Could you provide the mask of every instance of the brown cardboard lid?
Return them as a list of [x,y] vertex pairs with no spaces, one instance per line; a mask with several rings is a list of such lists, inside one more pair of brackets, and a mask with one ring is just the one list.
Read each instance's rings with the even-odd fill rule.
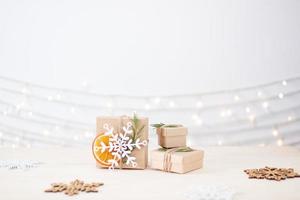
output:
[[[96,117],[96,133],[99,134],[103,134],[105,130],[103,129],[104,124],[108,124],[109,126],[114,127],[114,131],[115,133],[123,131],[122,130],[122,126],[125,126],[127,122],[131,121],[132,120],[132,116],[128,116],[124,115],[122,116],[100,116]],[[141,139],[148,139],[148,118],[146,117],[142,117],[138,116],[138,117],[143,125],[145,126],[142,131],[141,135]]]
[[179,126],[177,127],[162,127],[157,129],[157,134],[161,134],[161,136],[165,136],[169,137],[176,136],[183,136],[187,135],[188,131],[187,127]]
[[[190,152],[176,152],[172,153],[171,160],[172,163],[190,163],[195,162],[204,158],[204,151],[202,150],[194,150]],[[162,151],[158,149],[151,151],[151,160],[161,162],[165,161],[164,160],[165,151]]]

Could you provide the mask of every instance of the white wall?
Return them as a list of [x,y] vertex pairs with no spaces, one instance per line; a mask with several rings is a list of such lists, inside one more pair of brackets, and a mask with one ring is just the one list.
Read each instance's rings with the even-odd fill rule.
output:
[[[50,86],[75,89],[82,88],[82,82],[88,82],[88,88],[104,94],[153,95],[164,95],[211,91],[249,86],[292,77],[300,76],[300,1],[296,0],[231,0],[155,0],[147,1],[133,0],[129,1],[117,0],[108,1],[90,0],[54,0],[50,1],[28,0],[0,0],[0,75]],[[260,134],[265,134],[266,141],[271,141],[272,123],[278,123],[269,109],[264,122],[269,123],[267,132],[264,128],[261,132],[250,130],[251,134],[240,133],[238,139],[235,135],[231,135],[234,144],[250,136],[262,143]],[[190,123],[193,111],[188,113],[152,113],[147,116],[158,121],[166,120]],[[76,116],[60,113],[53,103],[40,105],[29,101],[27,108],[66,118],[76,118]],[[2,121],[13,125],[17,124],[25,129],[36,129],[39,133],[43,132],[44,125],[37,128],[30,123],[20,124],[4,116]],[[211,140],[210,144],[230,138],[225,134],[217,134],[204,139],[198,138],[199,145]],[[18,104],[20,100],[0,90],[0,100],[9,101]],[[95,110],[93,114],[76,114],[83,120],[92,120],[101,111]],[[280,120],[297,117],[298,112],[281,113]],[[220,111],[216,110],[214,114],[210,114],[212,123],[218,121]],[[296,106],[299,98],[285,102],[285,105]],[[299,126],[296,122],[289,130],[298,133]],[[202,138],[202,128],[191,131]],[[284,108],[278,103],[272,107],[278,110]],[[236,115],[228,120],[236,119],[241,114],[234,109]],[[11,106],[4,105],[2,109],[9,110]],[[19,118],[19,113],[14,111],[13,115]],[[247,118],[242,107],[243,118]],[[258,112],[264,112],[259,105]],[[223,127],[216,127],[223,131]],[[299,143],[300,138],[294,140]],[[118,110],[118,114],[124,111]],[[237,128],[230,126],[226,128]]]
[[74,88],[80,87],[81,81],[86,80],[97,90],[104,93],[153,94],[165,94],[209,91],[224,88],[233,88],[281,79],[293,76],[300,75],[300,11],[300,1],[294,0],[255,0],[251,1],[207,0],[168,1],[164,0],[144,1],[81,1],[75,0],[41,1],[35,0],[21,1],[1,0],[0,5],[0,65],[1,75],[35,82],[43,84]]

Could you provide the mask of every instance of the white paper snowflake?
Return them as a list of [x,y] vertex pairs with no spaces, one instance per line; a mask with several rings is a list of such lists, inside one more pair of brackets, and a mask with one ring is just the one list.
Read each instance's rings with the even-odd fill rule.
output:
[[113,159],[108,160],[108,162],[112,165],[110,165],[109,169],[113,169],[117,167],[119,167],[119,161],[123,159],[127,160],[126,161],[126,165],[133,166],[131,167],[136,167],[137,165],[135,156],[130,156],[134,148],[141,149],[142,146],[146,146],[147,145],[147,141],[145,140],[141,141],[138,137],[134,142],[130,137],[133,133],[132,128],[132,123],[128,121],[127,125],[122,128],[123,132],[121,133],[113,133],[114,128],[113,127],[109,127],[108,124],[103,125],[105,130],[106,130],[104,134],[108,136],[109,136],[109,145],[107,145],[103,142],[101,141],[100,143],[101,147],[95,147],[95,151],[101,151],[102,154],[105,150],[108,150],[113,155]]
[[16,169],[27,170],[31,168],[34,168],[38,166],[43,163],[38,161],[24,160],[0,160],[0,168],[6,168],[11,170]]

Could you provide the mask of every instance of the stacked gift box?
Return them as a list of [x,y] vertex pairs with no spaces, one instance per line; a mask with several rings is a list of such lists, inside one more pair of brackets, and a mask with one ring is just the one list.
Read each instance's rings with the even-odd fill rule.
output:
[[[94,156],[97,161],[97,166],[104,168],[112,168],[112,163],[113,158],[117,158],[113,168],[145,169],[148,165],[148,131],[149,129],[148,118],[144,117],[137,117],[135,114],[133,117],[125,116],[114,117],[110,116],[97,117],[96,122],[96,127],[97,135],[93,143],[93,150]],[[158,139],[158,144],[162,147],[151,151],[150,158],[151,156],[151,168],[166,171],[164,172],[186,173],[193,170],[201,168],[203,164],[204,151],[193,149],[186,145],[188,130],[187,128],[178,124],[173,125],[157,124],[155,126]],[[113,145],[117,145],[116,141],[120,139],[122,147],[125,152],[121,152],[119,147],[114,148]],[[137,147],[135,143],[140,143]],[[134,159],[132,163],[130,159]]]
[[186,144],[188,132],[188,128],[181,125],[175,124],[164,125],[166,124],[153,124],[154,128],[155,126],[158,139],[158,144],[162,147],[151,151],[151,168],[165,171],[167,172],[184,173],[201,168],[203,164],[204,151],[200,150],[193,149],[189,147],[188,148]]

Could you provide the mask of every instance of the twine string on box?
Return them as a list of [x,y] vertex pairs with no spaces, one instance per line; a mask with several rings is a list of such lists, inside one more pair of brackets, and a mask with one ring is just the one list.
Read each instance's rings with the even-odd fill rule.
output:
[[174,148],[166,150],[164,154],[163,167],[163,171],[170,172],[172,167],[172,162],[171,157],[172,159],[172,153],[176,152],[179,148]]

